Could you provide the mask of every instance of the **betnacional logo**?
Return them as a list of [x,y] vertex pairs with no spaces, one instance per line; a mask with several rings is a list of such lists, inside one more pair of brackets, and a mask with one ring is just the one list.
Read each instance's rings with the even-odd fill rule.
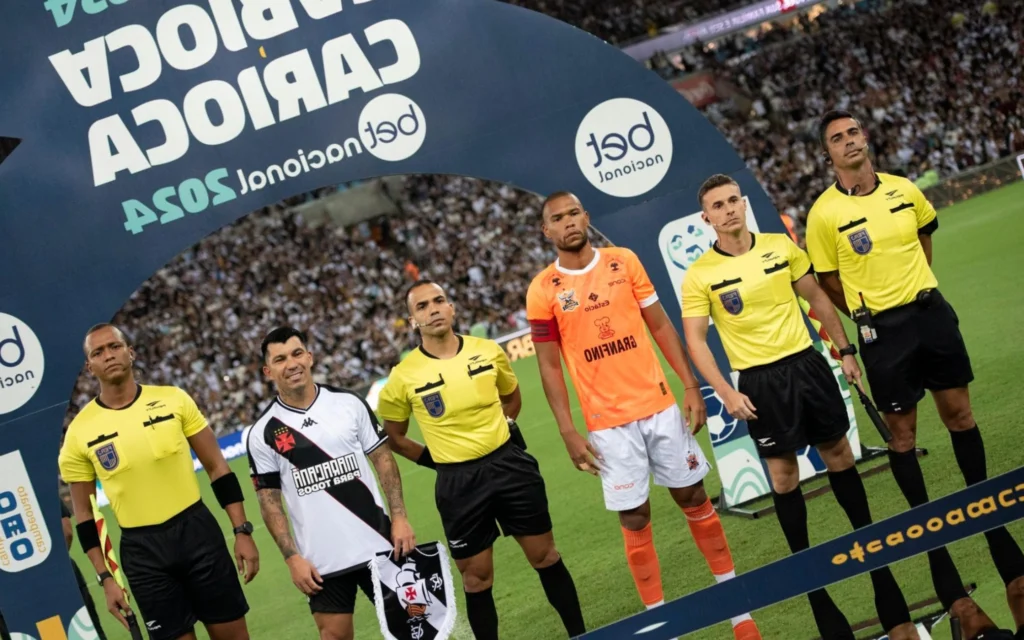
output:
[[381,160],[393,162],[404,160],[414,155],[422,146],[426,133],[426,122],[423,112],[414,101],[399,94],[390,93],[375,97],[363,109],[359,118],[359,135],[364,147],[373,155]]
[[0,312],[0,414],[10,413],[22,407],[34,396],[42,380],[44,367],[44,357],[40,342],[30,327],[16,317]]
[[577,160],[581,171],[596,188],[610,195],[625,198],[639,196],[655,188],[667,174],[672,159],[673,143],[669,128],[663,117],[649,105],[631,98],[615,98],[597,105],[583,119],[577,131],[575,147]]
[[51,538],[44,521],[42,511],[19,450],[0,456],[0,570],[8,572],[19,572],[37,566],[47,558],[51,549]]

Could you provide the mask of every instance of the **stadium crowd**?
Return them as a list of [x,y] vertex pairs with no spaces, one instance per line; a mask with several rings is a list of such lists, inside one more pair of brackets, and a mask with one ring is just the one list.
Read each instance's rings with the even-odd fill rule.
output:
[[[483,322],[491,336],[525,326],[524,295],[531,276],[555,255],[538,231],[539,198],[504,186],[465,178],[408,176],[398,202],[402,215],[344,228],[311,226],[288,207],[332,191],[330,187],[256,212],[204,239],[147,280],[115,318],[135,342],[142,382],[180,385],[193,395],[219,433],[250,425],[270,390],[260,370],[258,347],[264,331],[286,321],[309,329],[319,382],[358,388],[384,375],[416,338],[404,320],[403,289],[419,275],[448,283],[457,306],[460,331]],[[720,48],[682,51],[678,67],[711,69],[750,95],[749,109],[736,109],[734,103],[711,104],[705,114],[733,143],[782,211],[800,221],[815,197],[829,182],[814,134],[814,117],[828,107],[849,107],[864,114],[881,169],[905,171],[912,179],[932,169],[945,176],[1024,149],[1024,88],[1019,61],[1024,40],[1024,3],[906,0],[885,4],[870,0],[857,9],[840,9],[769,32],[769,39],[754,48],[741,37]],[[570,2],[566,0],[515,0],[574,23],[607,39],[628,37],[645,20],[678,22],[686,8],[708,9],[709,2]],[[93,380],[83,373],[72,395],[67,421],[95,392]]]

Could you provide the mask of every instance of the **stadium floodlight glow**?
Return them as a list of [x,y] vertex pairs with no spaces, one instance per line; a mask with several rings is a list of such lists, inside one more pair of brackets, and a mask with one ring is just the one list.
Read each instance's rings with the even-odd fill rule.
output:
[[[50,551],[62,539],[55,479],[62,420],[82,361],[81,340],[88,326],[111,318],[141,283],[187,247],[246,214],[302,192],[380,176],[423,173],[464,175],[502,182],[539,194],[569,189],[581,198],[604,235],[639,254],[680,332],[678,300],[660,252],[658,231],[692,209],[700,182],[711,173],[731,174],[750,198],[760,231],[785,231],[770,201],[728,141],[673,88],[612,45],[544,15],[490,0],[264,0],[155,3],[141,0],[12,2],[0,24],[8,55],[0,57],[0,135],[22,141],[0,167],[0,497],[10,491],[22,501],[4,500],[5,516],[28,524],[0,528],[0,549],[17,550],[17,562],[0,562],[4,614],[9,630],[37,640],[79,637],[81,599],[65,554]],[[724,354],[716,347],[720,366],[728,371]]]

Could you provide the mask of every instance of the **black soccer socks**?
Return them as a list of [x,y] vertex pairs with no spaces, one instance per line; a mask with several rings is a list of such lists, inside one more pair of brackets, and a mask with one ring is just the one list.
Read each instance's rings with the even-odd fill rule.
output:
[[905,452],[895,452],[890,450],[888,454],[891,470],[898,486],[912,508],[929,502],[929,500],[923,474],[915,449]]
[[955,457],[968,486],[984,481],[987,477],[986,458],[983,440],[979,429],[976,424],[973,428],[965,431],[949,431]]
[[559,615],[570,638],[574,638],[583,635],[586,631],[576,588],[570,573],[561,558],[555,564],[540,569],[536,569],[545,593],[550,603]]
[[[847,515],[855,530],[870,525],[872,521],[866,490],[860,476],[855,467],[851,467],[843,471],[828,473],[830,484],[837,500]],[[889,568],[885,567],[870,572],[875,598],[876,610],[883,628],[888,631],[897,626],[911,621],[909,609],[904,596]]]
[[[986,455],[980,430],[976,425],[967,431],[950,431],[950,437],[957,462],[968,486],[984,481],[987,477]],[[1024,575],[1024,555],[1019,546],[1004,526],[985,532],[992,559],[1005,585],[1009,585],[1014,580]]]
[[855,466],[843,471],[828,473],[829,481],[836,499],[847,515],[854,529],[858,529],[870,525],[872,521],[867,495],[861,478]]
[[772,492],[773,499],[776,509],[777,516],[787,542],[792,553],[796,553],[810,547],[807,520],[807,511],[801,489],[798,487],[792,491],[785,493]]
[[466,592],[467,617],[472,631],[477,640],[498,640],[498,617],[493,597],[492,587],[483,591],[470,593]]
[[[806,506],[801,489],[797,488],[787,493],[771,492],[779,522],[792,553],[796,553],[810,547],[809,540]],[[855,637],[845,616],[831,598],[824,588],[807,594],[817,628],[822,638],[830,640],[851,640]]]

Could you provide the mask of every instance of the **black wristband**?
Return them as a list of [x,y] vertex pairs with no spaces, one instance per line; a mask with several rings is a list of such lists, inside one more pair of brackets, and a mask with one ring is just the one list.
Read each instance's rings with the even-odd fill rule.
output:
[[857,354],[857,350],[856,346],[852,344],[848,344],[847,346],[839,350],[839,354],[844,357],[848,355],[853,356]]
[[97,529],[95,520],[88,520],[76,524],[77,535],[83,550],[86,554],[93,548],[100,548],[100,543],[99,534]]
[[425,446],[421,455],[417,460],[416,463],[421,466],[433,469],[436,469],[436,465],[428,448]]
[[211,487],[221,507],[225,509],[228,504],[240,503],[244,501],[242,490],[237,478],[234,473],[230,472],[211,482]]

